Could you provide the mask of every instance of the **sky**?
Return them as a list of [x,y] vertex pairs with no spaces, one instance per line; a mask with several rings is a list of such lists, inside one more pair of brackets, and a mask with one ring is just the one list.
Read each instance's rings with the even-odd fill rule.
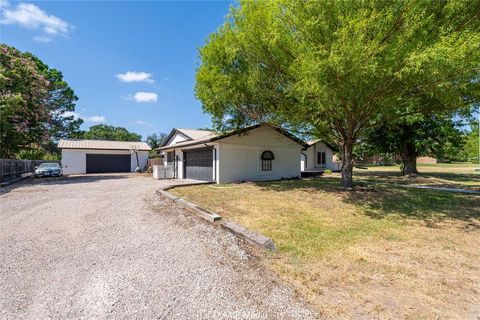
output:
[[198,50],[205,42],[209,34],[217,30],[224,20],[233,1],[164,2],[160,1],[32,1],[21,2],[0,0],[0,42],[34,54],[50,67],[58,69],[79,98],[74,115],[85,120],[82,130],[99,123],[124,127],[131,131],[141,134],[144,140],[148,134],[156,132],[168,133],[172,128],[205,128],[211,125],[210,116],[202,112],[201,103],[194,97],[195,69],[199,64]]

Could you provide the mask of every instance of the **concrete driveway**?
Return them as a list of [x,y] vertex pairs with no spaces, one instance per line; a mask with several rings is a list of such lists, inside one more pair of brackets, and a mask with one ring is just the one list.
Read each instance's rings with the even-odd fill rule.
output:
[[274,279],[249,252],[249,248],[227,232],[206,223],[167,201],[162,201],[155,196],[155,190],[162,183],[145,176],[115,174],[49,178],[23,182],[0,190],[0,319],[206,319],[311,319],[316,318],[292,291]]

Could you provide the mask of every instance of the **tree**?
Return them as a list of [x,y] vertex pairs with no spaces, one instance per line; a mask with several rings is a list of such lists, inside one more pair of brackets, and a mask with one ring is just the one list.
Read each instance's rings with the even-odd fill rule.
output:
[[57,69],[51,68],[29,52],[25,54],[28,56],[36,63],[38,72],[49,82],[48,91],[48,96],[45,102],[49,111],[49,118],[47,124],[51,144],[45,146],[45,148],[55,146],[59,139],[71,136],[79,132],[80,125],[83,123],[83,119],[74,119],[73,113],[75,110],[75,104],[78,99],[73,90],[63,78],[63,74]]
[[384,120],[390,121],[414,114],[442,112],[446,109],[455,110],[478,100],[480,83],[471,79],[478,79],[480,55],[480,21],[478,17],[480,2],[454,1],[404,1],[374,0],[313,1],[279,0],[275,1],[241,1],[239,7],[232,8],[227,20],[200,50],[201,63],[196,74],[196,95],[202,103],[204,111],[211,113],[216,128],[238,127],[254,122],[267,122],[319,137],[331,134],[342,148],[342,186],[352,188],[352,149],[367,129]]
[[156,149],[160,147],[160,146],[164,141],[166,139],[167,135],[166,133],[155,133],[148,135],[146,139],[147,144],[153,149],[151,150],[156,152]]
[[88,131],[83,132],[76,136],[79,138],[97,140],[122,141],[141,141],[141,135],[131,132],[126,129],[122,127],[117,127],[109,125],[103,124],[95,125],[90,127]]
[[424,116],[406,117],[398,121],[390,123],[386,122],[368,131],[366,135],[366,144],[370,146],[370,150],[377,153],[389,153],[401,155],[402,163],[401,169],[403,174],[417,174],[416,158],[420,156],[427,156],[438,158],[445,159],[461,152],[463,145],[463,133],[460,128],[462,121],[456,121],[450,116]]
[[72,131],[78,130],[81,120],[75,120],[71,117],[65,117],[67,112],[74,112],[76,98],[73,91],[63,79],[61,73],[55,69],[51,69],[34,56],[28,53],[23,53],[16,49],[2,44],[0,48],[0,157],[7,158],[12,158],[21,152],[25,153],[42,154],[60,137]]
[[465,151],[467,160],[476,163],[480,163],[480,131],[479,127],[480,123],[480,119],[471,122],[469,131],[466,135],[465,140]]

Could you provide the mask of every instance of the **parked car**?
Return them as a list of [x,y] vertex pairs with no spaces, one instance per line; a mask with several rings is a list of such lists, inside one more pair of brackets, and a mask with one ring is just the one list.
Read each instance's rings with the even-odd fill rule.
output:
[[56,176],[62,176],[63,174],[62,166],[57,163],[42,163],[35,169],[34,173],[34,177]]

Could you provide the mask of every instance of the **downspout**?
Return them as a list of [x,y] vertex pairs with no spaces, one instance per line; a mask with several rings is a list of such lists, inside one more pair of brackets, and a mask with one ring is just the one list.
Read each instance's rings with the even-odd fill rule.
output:
[[139,171],[141,171],[141,167],[140,169],[139,164],[138,152],[139,151],[135,150],[136,159],[137,163],[137,167]]

